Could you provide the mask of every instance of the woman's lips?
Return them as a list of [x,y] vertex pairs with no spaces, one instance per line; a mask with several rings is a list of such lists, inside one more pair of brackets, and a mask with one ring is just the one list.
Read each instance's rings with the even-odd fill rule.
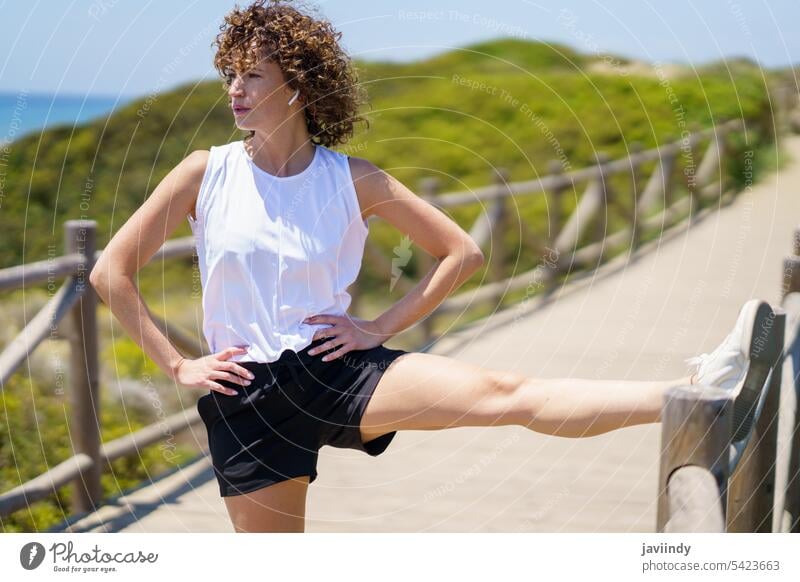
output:
[[233,108],[234,115],[241,115],[246,113],[251,110],[248,108]]

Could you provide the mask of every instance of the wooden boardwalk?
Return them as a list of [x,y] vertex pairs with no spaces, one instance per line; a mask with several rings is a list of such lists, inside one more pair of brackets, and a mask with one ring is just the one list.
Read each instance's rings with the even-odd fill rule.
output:
[[[800,163],[790,161],[782,172],[768,177],[727,205],[704,213],[694,224],[677,227],[630,258],[620,257],[557,291],[546,305],[536,298],[475,324],[434,347],[431,351],[498,369],[512,370],[534,376],[636,379],[666,379],[687,374],[684,358],[713,348],[731,328],[742,302],[756,296],[779,305],[783,257],[791,251],[793,230],[800,222]],[[590,438],[572,439],[543,435],[518,427],[460,428],[436,431],[400,431],[385,454],[375,459],[359,452],[325,447],[320,451],[318,480],[308,489],[307,532],[374,531],[407,532],[655,532],[660,423],[626,428]],[[147,487],[143,487],[72,524],[71,531],[180,532],[228,532],[232,529],[206,456]],[[800,160],[800,137],[786,138],[786,149],[793,160]],[[206,444],[202,429],[194,433],[198,443]]]

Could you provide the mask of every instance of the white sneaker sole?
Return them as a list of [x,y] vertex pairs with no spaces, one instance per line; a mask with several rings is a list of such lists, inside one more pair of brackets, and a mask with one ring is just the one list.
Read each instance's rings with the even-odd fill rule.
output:
[[749,361],[748,367],[742,386],[735,397],[733,427],[734,434],[733,441],[741,440],[749,432],[753,422],[755,409],[762,390],[772,368],[778,361],[784,350],[774,329],[776,314],[768,302],[758,299],[750,299],[742,308],[745,314],[745,321],[741,349]]

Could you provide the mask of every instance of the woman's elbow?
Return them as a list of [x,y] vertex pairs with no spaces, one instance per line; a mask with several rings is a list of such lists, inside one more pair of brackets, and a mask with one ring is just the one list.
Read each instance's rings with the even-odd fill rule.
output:
[[102,291],[107,287],[108,276],[100,264],[95,264],[95,265],[90,272],[88,279],[90,284],[101,297],[103,295]]
[[485,264],[485,258],[481,250],[478,248],[471,256],[476,268],[477,270]]
[[464,251],[463,262],[468,265],[474,270],[478,270],[484,265],[485,261],[484,256],[479,246],[473,243]]
[[433,255],[440,261],[446,259],[457,262],[461,265],[460,269],[468,269],[475,271],[481,268],[485,264],[485,259],[482,251],[478,245],[469,237],[466,243],[450,248],[440,255]]
[[90,284],[101,298],[105,298],[113,284],[121,273],[117,270],[109,266],[106,261],[98,260],[93,267],[89,274],[88,280]]

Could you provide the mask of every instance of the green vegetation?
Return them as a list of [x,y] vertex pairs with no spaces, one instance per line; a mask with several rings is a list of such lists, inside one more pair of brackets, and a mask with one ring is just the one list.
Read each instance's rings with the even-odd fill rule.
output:
[[[754,150],[754,176],[775,163],[768,90],[761,70],[737,61],[734,72],[719,63],[665,77],[657,69],[643,75],[597,70],[598,60],[563,46],[504,39],[464,47],[415,64],[357,63],[372,102],[365,112],[370,120],[342,151],[368,159],[416,190],[422,177],[437,175],[443,192],[486,185],[497,166],[507,168],[513,182],[548,174],[549,161],[558,159],[567,171],[592,164],[599,150],[615,157],[627,154],[635,141],[644,149],[679,138],[684,129],[706,127],[727,119],[744,119],[749,130],[746,143],[740,137],[729,145],[738,161],[745,150]],[[74,129],[59,127],[12,144],[0,216],[0,266],[13,266],[62,253],[63,221],[86,217],[98,221],[100,248],[131,215],[172,167],[191,151],[242,138],[234,125],[220,81],[188,85],[129,104],[107,118]],[[4,491],[35,476],[72,455],[67,427],[69,403],[45,389],[51,379],[26,378],[21,371],[0,392],[4,412],[0,426],[0,487]],[[103,340],[103,440],[108,440],[154,421],[152,410],[133,410],[107,398],[113,384],[147,377],[163,383],[161,373],[102,307],[100,320]],[[152,311],[199,338],[199,299],[192,289],[195,264],[189,259],[148,266],[140,273],[139,286]],[[512,219],[527,226],[539,248],[533,250],[520,239],[518,223],[504,235],[509,251],[504,268],[509,275],[535,267],[547,238],[547,202],[543,196],[520,197]],[[168,462],[155,445],[134,461],[120,461],[104,477],[104,490],[109,495],[154,475],[189,454],[189,447]],[[64,494],[16,514],[3,524],[5,531],[42,530],[70,514],[69,500]],[[388,294],[389,274],[363,268],[359,280],[365,293],[364,313],[377,311],[400,297],[397,289]],[[386,223],[372,225],[371,239],[389,258],[403,236]],[[478,205],[448,210],[458,223],[468,228],[481,210]],[[618,200],[610,228],[623,223],[630,203]],[[743,184],[742,163],[727,167],[730,183]],[[404,273],[413,278],[419,277],[418,249]],[[626,176],[611,181],[616,192],[626,192]],[[565,196],[565,216],[575,205],[575,194]],[[486,278],[483,271],[464,286],[466,290]],[[189,236],[187,222],[172,237]],[[22,298],[16,293],[3,299],[8,306]],[[469,317],[492,311],[497,306],[484,306]]]
[[[4,492],[38,476],[74,454],[69,428],[69,405],[65,390],[52,390],[53,383],[30,378],[19,372],[5,384],[0,395],[0,489]],[[141,449],[139,455],[115,460],[105,470],[100,479],[104,498],[116,496],[185,463],[197,454],[197,448],[176,441],[173,435],[167,435],[164,441]],[[113,398],[108,394],[115,389],[111,382],[103,385],[100,404],[101,410],[102,442],[107,442],[159,421],[157,413],[161,398],[154,389],[146,398],[153,401]],[[47,500],[40,501],[0,519],[0,532],[43,531],[71,516],[74,512],[71,508],[71,485],[59,488],[56,495]],[[113,360],[103,360],[106,365]]]

